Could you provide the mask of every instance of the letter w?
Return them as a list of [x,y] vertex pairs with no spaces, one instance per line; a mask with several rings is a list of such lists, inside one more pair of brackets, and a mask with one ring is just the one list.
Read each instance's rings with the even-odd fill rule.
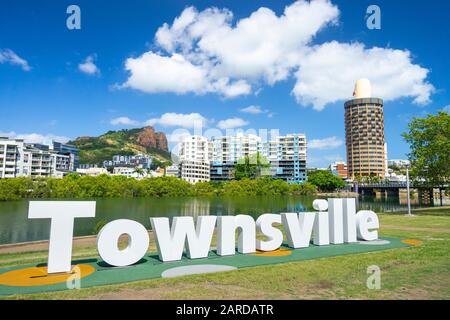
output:
[[172,228],[169,227],[169,218],[150,218],[150,220],[155,237],[160,259],[164,262],[181,260],[184,248],[186,248],[187,256],[192,259],[200,258],[204,258],[208,256],[217,216],[202,216],[197,218],[197,225],[195,229],[194,224],[193,217],[173,217]]

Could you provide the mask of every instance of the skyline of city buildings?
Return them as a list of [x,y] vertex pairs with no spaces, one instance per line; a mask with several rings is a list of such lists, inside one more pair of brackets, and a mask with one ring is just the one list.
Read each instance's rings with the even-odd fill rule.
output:
[[[194,135],[183,138],[177,151],[176,163],[166,168],[165,174],[183,179],[192,183],[204,181],[225,181],[235,179],[235,166],[244,158],[259,154],[267,166],[262,174],[291,183],[301,183],[307,180],[307,142],[306,135],[299,133],[273,136],[265,140],[254,134],[239,134],[207,138],[199,135]],[[387,160],[387,146],[384,136],[384,128],[383,99],[372,97],[370,80],[359,78],[356,82],[353,98],[345,103],[345,129],[347,162],[339,161],[331,164],[327,169],[339,177],[352,181],[359,177],[375,176],[385,178],[391,177],[393,172],[388,171],[389,166],[403,168],[410,163],[406,160]],[[75,146],[53,141],[49,144],[26,143],[21,139],[10,139],[3,137],[0,141],[0,178],[6,178],[19,176],[42,177],[62,177],[69,172],[77,171],[81,174],[97,175],[104,173],[104,170],[95,170],[98,165],[80,164],[79,150]],[[139,178],[148,175],[152,164],[152,157],[144,154],[128,155],[117,154],[101,164],[113,174]],[[136,168],[145,169],[145,174],[138,173]]]
[[202,181],[226,181],[234,178],[234,168],[239,161],[252,155],[260,154],[270,167],[263,175],[271,176],[277,179],[282,179],[290,183],[300,183],[306,181],[306,161],[307,143],[305,134],[290,134],[283,136],[277,136],[264,142],[261,137],[251,134],[238,134],[234,136],[213,137],[209,140],[205,137],[193,135],[185,138],[179,143],[178,158],[179,163],[168,168],[167,174],[179,177],[187,181],[194,183]]

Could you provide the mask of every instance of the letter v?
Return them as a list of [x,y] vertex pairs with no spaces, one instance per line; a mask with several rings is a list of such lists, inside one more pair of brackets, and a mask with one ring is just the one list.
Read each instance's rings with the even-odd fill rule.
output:
[[289,246],[293,248],[301,248],[308,247],[310,242],[311,237],[314,224],[315,216],[315,212],[308,212],[304,213],[281,213],[282,222],[284,227],[286,231],[286,235],[288,242]]

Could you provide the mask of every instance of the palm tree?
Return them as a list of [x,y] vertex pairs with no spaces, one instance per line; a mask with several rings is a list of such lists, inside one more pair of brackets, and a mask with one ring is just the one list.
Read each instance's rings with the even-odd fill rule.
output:
[[138,177],[144,176],[145,172],[143,168],[137,167],[134,168],[134,173],[138,174]]

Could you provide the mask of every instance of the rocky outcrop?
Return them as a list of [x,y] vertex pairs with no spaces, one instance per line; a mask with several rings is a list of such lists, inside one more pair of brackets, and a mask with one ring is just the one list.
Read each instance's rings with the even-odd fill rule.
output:
[[155,130],[151,127],[144,127],[138,134],[137,132],[136,141],[137,144],[150,149],[157,148],[155,149],[160,149],[166,151],[168,151],[168,144],[166,136],[163,132],[155,132]]

